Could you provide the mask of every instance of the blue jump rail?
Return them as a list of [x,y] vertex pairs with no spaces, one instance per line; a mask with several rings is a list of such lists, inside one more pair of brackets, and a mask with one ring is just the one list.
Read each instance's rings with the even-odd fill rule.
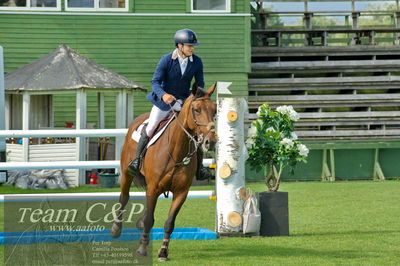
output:
[[[121,236],[118,238],[111,238],[110,230],[106,230],[64,231],[37,231],[15,232],[0,232],[0,244],[2,245],[13,244],[11,245],[20,244],[50,243],[75,242],[89,242],[112,241],[139,241],[142,231],[138,229],[123,229]],[[192,228],[175,228],[171,236],[171,239],[191,240],[210,240],[217,239],[217,233],[206,228],[190,227]],[[164,228],[153,228],[151,234],[151,240],[159,240],[163,239],[164,233]]]

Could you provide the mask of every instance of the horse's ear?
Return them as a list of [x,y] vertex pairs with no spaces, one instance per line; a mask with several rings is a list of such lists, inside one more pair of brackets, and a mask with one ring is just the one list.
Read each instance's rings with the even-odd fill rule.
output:
[[194,83],[193,83],[191,92],[192,92],[193,95],[196,96],[198,90],[198,86],[196,82]]
[[211,96],[215,90],[217,86],[217,82],[215,82],[212,86],[207,89],[206,93]]
[[197,98],[204,97],[206,93],[200,88],[198,87],[197,83],[194,83],[192,86],[192,93],[196,99]]

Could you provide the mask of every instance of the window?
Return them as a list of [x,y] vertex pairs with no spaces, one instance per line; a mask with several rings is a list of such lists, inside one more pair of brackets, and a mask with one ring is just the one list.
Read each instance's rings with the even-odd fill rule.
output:
[[30,10],[41,11],[39,10],[48,11],[60,11],[61,9],[61,0],[0,0],[0,10]]
[[191,0],[192,8],[192,12],[230,12],[230,0]]
[[68,11],[128,11],[128,0],[67,0],[65,2],[67,12]]

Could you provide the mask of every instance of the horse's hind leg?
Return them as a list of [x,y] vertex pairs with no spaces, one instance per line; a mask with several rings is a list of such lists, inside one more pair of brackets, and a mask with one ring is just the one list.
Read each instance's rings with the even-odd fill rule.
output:
[[144,231],[141,237],[140,242],[139,248],[137,249],[136,253],[141,256],[146,256],[147,254],[147,246],[149,243],[151,227],[152,228],[154,224],[154,213],[157,201],[159,194],[153,193],[155,194],[146,193],[146,208],[145,215],[143,219]]
[[164,237],[162,245],[158,252],[158,260],[161,261],[167,261],[168,259],[168,248],[170,240],[170,237],[174,229],[176,217],[180,210],[187,197],[188,191],[184,192],[178,193],[174,193],[173,198],[173,199],[169,212],[168,218],[165,223],[164,228]]
[[119,199],[120,206],[118,210],[117,211],[116,217],[112,226],[111,230],[111,234],[113,238],[117,238],[120,236],[122,228],[122,217],[125,210],[125,207],[128,202],[129,198],[129,192],[130,188],[133,178],[123,173],[122,175],[120,187],[121,191]]

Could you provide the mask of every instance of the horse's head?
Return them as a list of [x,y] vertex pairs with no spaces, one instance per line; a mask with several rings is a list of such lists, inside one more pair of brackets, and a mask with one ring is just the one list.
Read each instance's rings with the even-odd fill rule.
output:
[[202,147],[204,151],[210,150],[214,149],[216,142],[216,138],[214,117],[216,112],[216,105],[211,100],[211,96],[214,91],[216,87],[216,84],[212,85],[207,91],[203,91],[202,89],[198,88],[196,82],[192,87],[192,94],[185,103],[184,109],[187,111],[186,122],[189,129],[194,132],[197,137],[203,140]]

